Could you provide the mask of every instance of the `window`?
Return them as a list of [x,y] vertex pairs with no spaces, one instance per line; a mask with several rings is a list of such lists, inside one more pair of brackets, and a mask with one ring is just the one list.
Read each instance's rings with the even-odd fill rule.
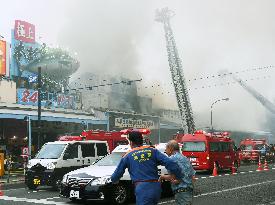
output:
[[219,144],[216,142],[211,142],[209,143],[210,147],[210,151],[213,152],[218,152],[219,150]]
[[101,166],[117,166],[119,163],[122,157],[125,153],[123,152],[119,153],[113,153],[109,155],[108,155],[97,162],[96,161],[96,165]]
[[249,151],[253,150],[253,146],[251,145],[245,145],[244,150],[248,150]]
[[195,152],[197,151],[198,152],[207,150],[205,148],[205,143],[203,142],[184,142],[182,147],[182,151],[190,151]]
[[100,156],[104,156],[108,154],[107,149],[107,145],[104,143],[98,143],[96,144],[97,148],[97,155]]
[[211,142],[209,143],[210,147],[210,151],[215,152],[229,152],[230,148],[230,143],[228,142]]
[[65,154],[67,157],[68,155],[67,159],[71,159],[78,158],[78,144],[70,144],[67,148]]
[[83,158],[88,157],[95,157],[95,150],[94,145],[96,144],[92,143],[83,143],[82,145],[81,143],[82,156]]
[[39,159],[58,159],[63,151],[66,145],[67,144],[45,144],[38,153],[36,157],[34,158]]
[[223,152],[229,152],[230,150],[230,143],[226,142],[221,142],[219,143],[220,147],[220,151]]

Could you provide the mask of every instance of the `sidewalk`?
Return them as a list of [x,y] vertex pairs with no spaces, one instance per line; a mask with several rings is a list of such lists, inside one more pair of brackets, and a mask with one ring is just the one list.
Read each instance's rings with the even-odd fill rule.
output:
[[5,175],[1,177],[0,178],[0,183],[3,184],[11,184],[20,183],[24,183],[25,179],[23,170],[15,170],[17,171],[12,171],[10,172],[10,176],[8,176],[8,172],[6,171],[5,170]]

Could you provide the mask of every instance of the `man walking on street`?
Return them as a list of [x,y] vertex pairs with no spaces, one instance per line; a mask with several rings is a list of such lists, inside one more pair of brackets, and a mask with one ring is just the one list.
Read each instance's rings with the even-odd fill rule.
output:
[[160,181],[164,180],[171,181],[171,187],[175,195],[175,199],[176,205],[191,205],[193,200],[193,183],[195,172],[188,158],[181,154],[180,151],[178,143],[174,140],[172,140],[167,143],[166,148],[166,154],[180,166],[181,170],[181,177],[176,179],[175,178],[172,174],[166,175],[161,175],[160,177]]
[[128,137],[132,150],[124,155],[115,171],[111,177],[111,181],[114,183],[118,182],[123,175],[127,167],[131,178],[131,179],[135,185],[136,205],[157,205],[161,195],[161,184],[158,180],[158,165],[164,165],[170,172],[176,176],[181,177],[180,167],[172,160],[168,157],[153,147],[151,146],[143,146],[143,138],[141,133],[137,132],[130,132]]

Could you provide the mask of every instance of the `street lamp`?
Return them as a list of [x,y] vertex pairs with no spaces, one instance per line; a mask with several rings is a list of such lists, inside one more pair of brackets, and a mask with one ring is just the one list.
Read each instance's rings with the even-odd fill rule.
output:
[[228,98],[225,98],[217,100],[216,101],[212,103],[211,108],[211,118],[210,123],[211,121],[211,127],[210,125],[211,129],[211,133],[213,133],[213,123],[212,125],[213,118],[212,111],[214,104],[218,103],[217,102],[223,101],[227,101],[230,99]]

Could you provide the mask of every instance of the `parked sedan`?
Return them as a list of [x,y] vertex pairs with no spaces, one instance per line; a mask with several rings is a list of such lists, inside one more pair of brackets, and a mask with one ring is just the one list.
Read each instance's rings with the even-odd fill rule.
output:
[[[118,184],[108,183],[108,180],[112,174],[115,170],[121,158],[126,152],[130,150],[129,145],[120,145],[111,153],[113,154],[108,155],[97,162],[95,164],[88,167],[76,170],[69,173],[64,176],[61,185],[60,195],[64,197],[68,198],[73,201],[82,200],[96,200],[107,201],[111,202],[115,204],[123,204],[129,200],[134,199],[134,185],[131,180],[127,169]],[[164,182],[162,185],[165,192],[170,194],[171,192],[170,184],[168,182]],[[159,169],[159,173],[167,173],[167,171],[164,167],[160,166]]]

